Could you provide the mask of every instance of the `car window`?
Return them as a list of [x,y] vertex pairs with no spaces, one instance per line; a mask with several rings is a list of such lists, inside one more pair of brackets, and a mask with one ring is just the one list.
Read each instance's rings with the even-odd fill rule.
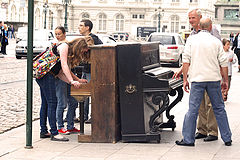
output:
[[151,35],[151,36],[148,41],[152,42],[159,41],[160,41],[161,44],[166,45],[176,44],[176,42],[174,36],[166,35]]

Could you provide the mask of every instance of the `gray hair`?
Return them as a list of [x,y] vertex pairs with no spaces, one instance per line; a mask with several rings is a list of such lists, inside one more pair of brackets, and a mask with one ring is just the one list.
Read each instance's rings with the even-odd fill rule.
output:
[[202,16],[201,10],[199,9],[194,9],[188,12],[190,13],[195,11],[199,17]]

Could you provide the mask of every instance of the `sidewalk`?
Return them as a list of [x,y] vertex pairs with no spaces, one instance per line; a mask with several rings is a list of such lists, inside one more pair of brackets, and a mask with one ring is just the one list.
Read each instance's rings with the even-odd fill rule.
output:
[[[175,145],[175,140],[181,140],[181,132],[183,119],[188,107],[188,101],[189,93],[184,93],[183,101],[179,103],[173,109],[171,113],[175,115],[175,120],[177,124],[175,131],[171,131],[171,129],[166,129],[161,132],[161,143],[125,143],[119,142],[115,144],[103,143],[78,143],[76,134],[66,136],[71,140],[68,142],[54,142],[47,139],[39,139],[39,121],[33,122],[33,149],[25,149],[26,141],[26,127],[25,125],[4,133],[0,135],[0,160],[76,160],[150,160],[224,160],[239,160],[240,154],[240,105],[239,98],[240,84],[239,86],[240,73],[237,73],[236,64],[233,68],[233,74],[231,87],[226,104],[226,108],[232,133],[233,144],[229,147],[225,146],[219,135],[219,140],[212,142],[203,142],[203,140],[196,140],[195,147],[184,147]],[[88,124],[85,129],[88,130],[89,126]],[[78,123],[77,126],[79,128]]]

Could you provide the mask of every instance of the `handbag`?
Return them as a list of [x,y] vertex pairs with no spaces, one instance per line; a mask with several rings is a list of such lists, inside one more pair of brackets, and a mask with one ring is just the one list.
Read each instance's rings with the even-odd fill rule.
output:
[[58,45],[60,45],[61,44],[55,45],[57,44],[53,44],[52,46],[43,52],[36,56],[33,60],[33,77],[39,79],[43,77],[45,75],[59,62],[60,62],[60,56],[57,50]]

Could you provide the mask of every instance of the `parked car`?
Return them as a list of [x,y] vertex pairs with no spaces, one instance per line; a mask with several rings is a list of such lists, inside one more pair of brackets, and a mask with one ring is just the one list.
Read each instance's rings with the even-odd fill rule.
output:
[[23,38],[27,36],[27,27],[19,27],[16,33],[16,43],[17,43],[23,39]]
[[[33,34],[33,57],[34,57],[39,54],[45,50],[49,47],[50,47],[52,43],[57,42],[54,35],[54,32],[50,30],[35,30]],[[23,57],[27,57],[27,34],[25,34],[22,38],[16,45],[15,51],[16,53],[16,57],[17,59],[21,59]]]
[[[96,34],[103,43],[104,44],[112,44],[116,43],[116,40],[112,37],[110,35],[104,34]],[[81,37],[83,35],[76,33],[69,33],[66,35],[66,39],[69,41],[72,41],[73,39]]]
[[126,32],[114,32],[116,33],[112,33],[111,36],[116,40],[126,40],[126,42],[129,38],[129,34]]
[[182,63],[182,54],[184,50],[184,41],[181,36],[180,34],[174,33],[165,33],[153,32],[155,33],[151,33],[147,41],[152,42],[156,42],[156,41],[160,42],[159,49],[159,54],[161,63],[172,63],[176,65],[177,67],[181,67]]

